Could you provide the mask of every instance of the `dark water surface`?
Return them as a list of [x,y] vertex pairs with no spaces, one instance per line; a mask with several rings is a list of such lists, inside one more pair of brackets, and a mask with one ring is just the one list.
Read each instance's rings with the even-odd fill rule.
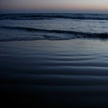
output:
[[1,99],[4,107],[6,105],[15,107],[19,105],[21,107],[37,107],[41,108],[51,106],[60,107],[66,106],[73,108],[84,106],[82,107],[99,108],[108,108],[108,14],[92,14],[82,13],[78,14],[72,13],[36,13],[32,14],[26,13],[27,14],[0,14],[0,87]]
[[96,40],[90,39],[71,39],[73,40],[51,41],[47,40],[27,41],[16,41],[4,42],[0,42],[0,76],[1,84],[0,82],[2,97],[2,99],[7,102],[9,101],[12,106],[13,102],[19,105],[22,104],[25,106],[27,105],[34,106],[55,106],[53,105],[60,106],[72,106],[76,107],[77,106],[94,107],[98,108],[99,107],[108,107],[108,42],[104,40],[94,39]]

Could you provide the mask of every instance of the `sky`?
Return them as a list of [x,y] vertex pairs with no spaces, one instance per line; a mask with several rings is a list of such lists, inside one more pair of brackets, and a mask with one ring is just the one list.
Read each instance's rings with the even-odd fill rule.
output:
[[43,10],[56,10],[54,11],[61,10],[73,10],[82,11],[80,10],[89,11],[108,11],[108,0],[0,0],[0,10],[3,11],[16,11],[14,10],[19,11],[17,10],[22,11],[26,11],[34,10],[36,11],[41,10],[45,11]]

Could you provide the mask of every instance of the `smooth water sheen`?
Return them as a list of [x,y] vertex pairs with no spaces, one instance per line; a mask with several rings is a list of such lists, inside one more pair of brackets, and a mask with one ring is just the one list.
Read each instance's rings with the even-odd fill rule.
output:
[[[91,102],[91,105],[95,104],[95,105],[99,104],[103,105],[104,102],[106,107],[107,103],[108,97],[108,43],[107,41],[95,40],[73,39],[75,40],[55,41],[49,41],[45,40],[41,41],[29,41],[1,42],[0,45],[0,57],[1,79],[1,84],[2,90],[7,90],[9,91],[25,93],[25,92],[29,93],[34,94],[33,97],[35,94],[39,94],[43,96],[46,94],[48,95],[46,95],[48,102],[59,103],[65,101],[65,103],[69,103],[73,100],[77,103],[82,102],[85,106],[85,101],[88,103],[86,103],[88,106]],[[89,104],[89,100],[91,101]],[[100,101],[100,103],[97,102]]]

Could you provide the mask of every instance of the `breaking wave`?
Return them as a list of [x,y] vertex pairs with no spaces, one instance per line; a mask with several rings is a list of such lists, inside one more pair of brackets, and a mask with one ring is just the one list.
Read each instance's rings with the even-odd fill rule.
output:
[[92,39],[96,38],[103,39],[108,39],[108,33],[97,33],[83,32],[73,31],[57,30],[40,29],[36,28],[22,27],[17,27],[19,26],[14,27],[10,26],[0,26],[1,29],[5,29],[14,30],[23,31],[21,32],[26,31],[28,35],[28,33],[34,34],[36,35],[30,36],[22,36],[24,37],[20,36],[15,36],[17,35],[10,37],[12,38],[7,37],[3,38],[4,37],[0,38],[0,41],[14,41],[29,40],[44,40],[42,39],[51,40],[66,40],[78,38],[92,38],[90,39],[94,38]]
[[82,14],[68,13],[38,13],[32,14],[34,13],[30,14],[26,14],[28,13],[24,14],[1,14],[0,16],[0,20],[37,20],[52,19],[58,18],[67,19],[74,19],[89,20],[89,19],[92,20],[108,20],[108,14],[101,14],[103,15],[99,14]]

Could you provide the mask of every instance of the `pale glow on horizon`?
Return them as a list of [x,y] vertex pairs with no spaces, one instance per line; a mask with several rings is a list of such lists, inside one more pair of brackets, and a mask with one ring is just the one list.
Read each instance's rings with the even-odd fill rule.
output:
[[108,11],[108,0],[0,0],[0,10],[15,10],[13,9],[19,10],[17,9],[22,10],[20,9],[25,10],[39,10],[37,9],[46,10],[44,9],[49,10],[58,10],[56,9],[61,10],[103,10]]

